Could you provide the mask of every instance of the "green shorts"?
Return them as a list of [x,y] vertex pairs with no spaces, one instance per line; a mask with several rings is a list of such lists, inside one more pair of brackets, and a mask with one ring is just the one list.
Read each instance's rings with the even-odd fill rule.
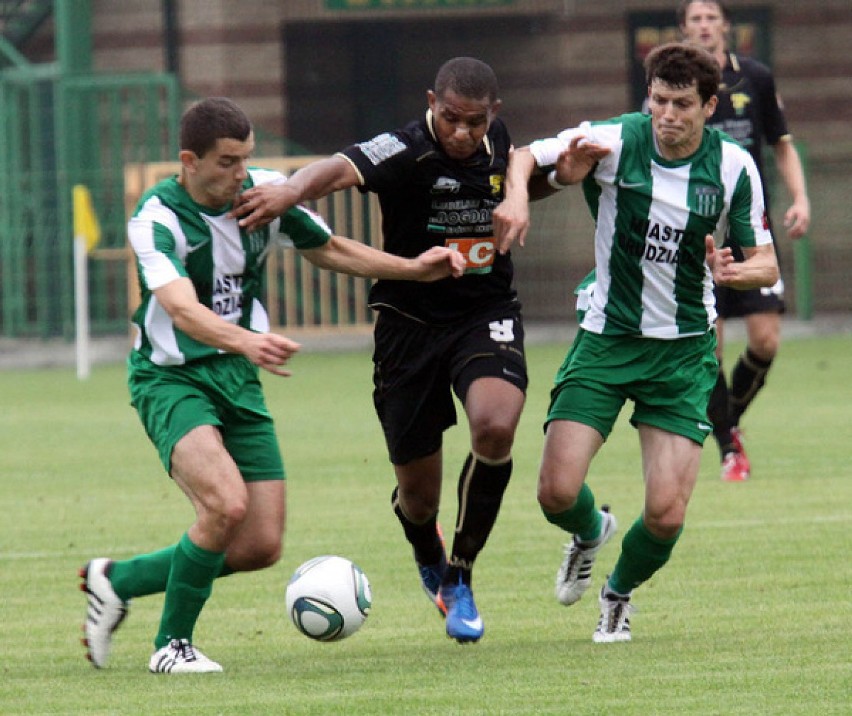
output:
[[609,435],[623,405],[629,399],[635,403],[630,421],[633,426],[644,424],[686,437],[701,445],[713,429],[707,415],[708,400],[717,378],[718,365],[714,353],[716,342],[715,332],[673,340],[652,339],[633,336],[608,336],[595,334],[581,329],[557,374],[545,427],[551,420],[571,420],[593,427],[606,439]]
[[150,439],[157,449],[161,460],[167,471],[171,474],[171,456],[176,443],[192,429],[204,425],[216,426],[221,432],[225,447],[237,465],[245,481],[285,480],[285,471],[272,419],[265,404],[257,368],[243,356],[223,355],[179,366],[162,367],[133,352],[128,360],[128,382],[132,404],[136,409]]

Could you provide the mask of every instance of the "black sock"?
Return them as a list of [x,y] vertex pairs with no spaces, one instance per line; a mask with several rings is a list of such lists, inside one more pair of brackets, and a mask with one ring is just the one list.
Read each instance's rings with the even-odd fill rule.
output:
[[731,429],[734,424],[731,420],[730,411],[730,397],[724,372],[720,363],[717,380],[712,391],[708,405],[708,417],[713,426],[713,434],[718,444],[722,459],[727,454],[735,450],[731,434]]
[[449,560],[449,566],[443,583],[458,583],[459,579],[465,583],[470,584],[471,572],[475,559],[483,548],[496,520],[501,504],[503,495],[510,479],[512,468],[511,456],[501,463],[486,462],[470,453],[467,458],[460,474],[458,486],[458,516],[452,550]]
[[767,374],[772,363],[772,359],[765,361],[754,355],[748,348],[740,357],[732,372],[730,398],[730,409],[732,425],[737,425],[740,418],[765,383]]
[[406,538],[413,547],[415,558],[419,564],[426,565],[436,564],[440,561],[443,550],[443,546],[437,531],[437,513],[422,524],[415,524],[404,514],[400,506],[398,496],[398,487],[395,487],[392,493],[391,503],[394,511],[403,528]]

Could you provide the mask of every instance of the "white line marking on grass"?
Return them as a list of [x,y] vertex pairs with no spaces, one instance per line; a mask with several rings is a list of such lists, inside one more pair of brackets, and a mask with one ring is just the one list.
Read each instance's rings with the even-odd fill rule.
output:
[[751,527],[765,527],[770,526],[835,523],[852,521],[852,514],[846,513],[839,514],[823,514],[816,516],[796,516],[774,517],[770,519],[748,519],[724,521],[702,521],[690,520],[688,513],[686,520],[689,530],[698,529],[721,529]]

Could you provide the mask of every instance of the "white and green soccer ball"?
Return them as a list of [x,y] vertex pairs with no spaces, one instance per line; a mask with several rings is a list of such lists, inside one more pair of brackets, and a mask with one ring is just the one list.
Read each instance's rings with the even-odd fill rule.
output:
[[310,638],[321,641],[337,641],[345,638],[356,632],[363,624],[369,614],[372,603],[372,596],[369,582],[363,571],[354,563],[342,556],[324,555],[309,560],[298,567],[290,579],[286,589],[286,608],[292,622],[301,633]]

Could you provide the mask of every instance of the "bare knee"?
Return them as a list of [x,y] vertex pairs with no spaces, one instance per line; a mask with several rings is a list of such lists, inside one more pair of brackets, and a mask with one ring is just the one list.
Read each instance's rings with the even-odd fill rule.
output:
[[580,488],[575,488],[573,484],[567,480],[556,479],[542,471],[539,477],[537,492],[537,497],[540,507],[545,511],[552,514],[559,513],[572,508],[576,503]]
[[423,524],[438,512],[440,501],[440,488],[436,490],[430,485],[424,484],[413,488],[399,489],[398,497],[401,509],[406,518],[415,524]]
[[262,542],[255,541],[249,550],[242,552],[229,552],[227,560],[229,566],[236,571],[254,571],[264,569],[272,566],[278,562],[281,556],[282,550],[281,539]]
[[248,513],[248,500],[246,495],[234,495],[204,506],[198,515],[198,524],[206,532],[215,534],[218,539],[228,544],[244,522]]
[[671,509],[655,513],[650,512],[646,509],[643,520],[646,527],[657,538],[665,540],[672,539],[678,535],[682,528],[684,523],[684,511],[681,509]]
[[507,422],[498,415],[491,415],[479,420],[471,426],[471,438],[473,451],[478,455],[491,460],[498,460],[508,456],[511,452],[515,434],[515,424]]
[[768,316],[757,314],[748,318],[748,348],[755,356],[764,361],[771,361],[777,354],[780,344],[780,319],[774,314]]

